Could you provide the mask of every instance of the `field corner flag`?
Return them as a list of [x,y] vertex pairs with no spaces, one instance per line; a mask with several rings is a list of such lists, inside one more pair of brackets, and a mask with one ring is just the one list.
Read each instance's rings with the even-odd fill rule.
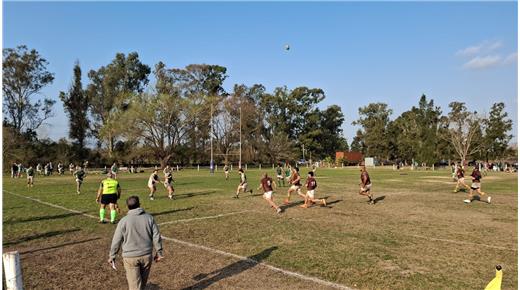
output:
[[502,267],[499,265],[497,265],[496,268],[496,275],[494,279],[490,281],[488,285],[486,286],[485,290],[501,290],[502,276]]

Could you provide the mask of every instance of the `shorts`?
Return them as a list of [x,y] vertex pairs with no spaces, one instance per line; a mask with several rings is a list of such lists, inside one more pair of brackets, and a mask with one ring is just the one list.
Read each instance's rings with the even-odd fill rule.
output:
[[299,193],[301,186],[299,185],[291,185],[290,190],[298,191]]
[[27,176],[27,181],[30,183],[34,182],[33,181],[33,176]]
[[459,178],[456,180],[460,183],[464,183],[465,181],[464,177],[460,178]]
[[267,191],[269,192],[264,192],[263,197],[266,199],[271,199],[272,197],[273,192],[271,191]]
[[281,175],[277,175],[278,180],[279,179],[283,179],[283,176]]
[[480,183],[473,182],[471,185],[471,189],[475,190],[480,189]]
[[247,190],[248,183],[247,185],[247,183],[243,183],[245,184],[239,185],[239,188],[245,190],[243,191]]
[[149,182],[148,187],[151,189],[156,190],[156,186],[155,183],[150,184]]
[[364,186],[366,187],[362,187],[361,190],[365,192],[367,192],[371,190],[371,184],[367,184],[367,185]]
[[314,199],[315,191],[316,190],[308,190],[306,194],[309,198]]
[[80,184],[84,181],[81,179],[76,179],[76,182]]
[[172,181],[170,180],[168,180],[164,182],[163,183],[166,188],[172,187],[173,189]]
[[102,194],[101,200],[101,204],[106,205],[111,203],[113,204],[117,203],[118,197],[118,195],[116,194]]

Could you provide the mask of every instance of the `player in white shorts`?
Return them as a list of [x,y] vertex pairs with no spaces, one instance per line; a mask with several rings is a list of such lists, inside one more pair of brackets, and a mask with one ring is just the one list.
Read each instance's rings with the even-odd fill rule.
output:
[[294,167],[293,169],[292,167],[292,173],[289,180],[290,186],[287,193],[287,199],[283,203],[288,204],[290,200],[291,194],[293,192],[297,192],[298,195],[305,199],[305,195],[301,192],[301,178],[299,174],[299,169],[298,167]]
[[150,190],[150,195],[149,193],[150,200],[154,200],[154,194],[156,191],[156,184],[159,180],[159,177],[157,173],[158,171],[156,168],[150,176],[148,182],[148,186]]
[[[244,193],[249,190],[247,190],[248,185],[247,182],[247,178],[242,168],[241,167],[238,171],[238,172],[240,175],[240,183],[238,187],[237,186],[236,196],[235,194],[234,198],[239,198],[239,195],[240,191],[244,192]],[[252,194],[253,191],[251,190],[248,191]]]
[[314,173],[315,172],[312,171],[308,172],[308,176],[305,185],[307,189],[305,200],[304,204],[299,207],[306,208],[307,208],[313,204],[313,203],[320,202],[322,206],[326,206],[326,202],[325,199],[315,199],[315,191],[317,187],[317,183],[314,177]]
[[168,164],[164,169],[163,171],[164,177],[164,183],[163,183],[165,187],[168,191],[168,198],[173,199],[174,197],[173,178],[172,171]]
[[274,203],[273,198],[273,188],[276,188],[276,184],[274,184],[272,178],[267,175],[269,174],[265,173],[264,174],[264,175],[260,182],[260,187],[259,185],[258,189],[262,188],[264,192],[263,197],[269,204],[271,207],[275,209],[277,213],[281,213],[283,211],[282,210],[279,206]]

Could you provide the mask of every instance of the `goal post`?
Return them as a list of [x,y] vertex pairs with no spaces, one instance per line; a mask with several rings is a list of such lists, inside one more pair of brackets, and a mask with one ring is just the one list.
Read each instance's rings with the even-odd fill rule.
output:
[[20,257],[18,251],[8,252],[3,254],[3,261],[5,274],[6,284],[6,288],[9,290],[23,290],[23,283],[21,267],[20,261]]

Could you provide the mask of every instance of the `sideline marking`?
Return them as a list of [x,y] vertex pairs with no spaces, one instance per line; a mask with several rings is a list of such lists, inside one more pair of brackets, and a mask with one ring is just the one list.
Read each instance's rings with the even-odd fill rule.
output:
[[[273,271],[283,273],[283,274],[301,279],[310,281],[326,286],[332,287],[337,289],[352,290],[354,289],[343,285],[319,279],[319,278],[304,275],[299,273],[286,270],[261,262],[245,257],[231,253],[226,252],[216,249],[210,248],[205,246],[184,241],[168,237],[161,235],[162,238],[176,243],[192,247],[201,249],[226,256],[235,258],[235,259],[247,261],[254,264],[263,266]],[[75,213],[81,214],[81,215],[95,219],[98,219],[98,217],[79,211],[67,208],[61,206],[46,202],[42,201],[38,199],[3,190],[5,192],[19,197],[24,198],[52,207]]]
[[490,245],[484,244],[480,244],[462,241],[453,240],[447,239],[443,239],[430,237],[418,235],[406,235],[413,237],[426,239],[436,241],[446,242],[459,244],[477,246],[485,247],[503,250],[517,251],[517,249],[504,247]]
[[249,212],[255,212],[251,210],[245,210],[243,211],[226,213],[212,216],[197,217],[195,218],[183,219],[171,221],[160,223],[158,224],[159,226],[162,225],[170,224],[182,222],[186,222],[199,220],[212,219],[221,217],[234,215]]

